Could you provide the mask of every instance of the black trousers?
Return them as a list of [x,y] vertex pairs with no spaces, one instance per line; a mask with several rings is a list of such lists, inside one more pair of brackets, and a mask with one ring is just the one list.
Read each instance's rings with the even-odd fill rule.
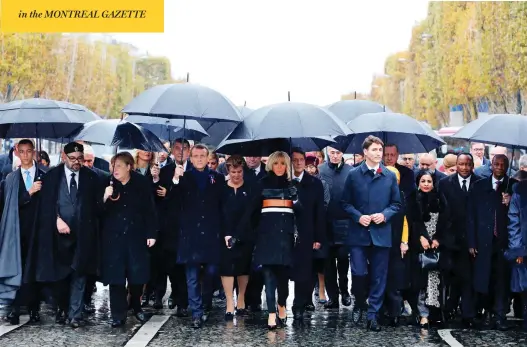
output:
[[20,315],[20,306],[27,306],[28,311],[33,312],[38,312],[40,309],[40,287],[41,287],[39,283],[22,283],[21,287],[17,292],[14,300],[12,304],[12,312],[16,315]]
[[84,294],[84,304],[89,305],[92,303],[92,298],[94,290],[94,286],[96,285],[96,279],[97,277],[93,275],[90,275],[86,276],[86,284]]
[[245,299],[246,307],[250,306],[253,307],[263,304],[261,298],[264,285],[264,277],[262,271],[253,270],[250,274],[248,284],[246,290]]
[[[186,274],[185,265],[180,264],[176,264],[168,269],[167,272],[171,285],[171,292],[170,296],[178,308],[184,309],[188,308],[188,292]],[[166,287],[166,274],[165,276],[165,289]]]
[[505,319],[510,307],[509,303],[510,283],[510,269],[507,262],[504,258],[503,251],[497,251],[492,254],[491,267],[491,272],[489,284],[489,291],[486,293],[477,293],[478,308],[484,309],[487,312],[491,312],[500,319]]
[[[128,293],[126,285],[110,285],[110,303],[111,315],[113,320],[126,320],[128,308],[128,302],[127,297]],[[136,313],[141,311],[140,299],[142,294],[143,289],[143,285],[128,285],[128,289],[130,293],[130,305],[134,312]]]
[[86,277],[73,272],[66,278],[56,283],[55,290],[55,299],[59,310],[67,313],[69,319],[82,319],[82,312],[86,282]]
[[293,308],[299,312],[303,312],[306,305],[310,303],[313,304],[312,297],[315,286],[318,281],[318,270],[322,268],[321,266],[318,266],[323,259],[314,259],[313,262],[311,274],[307,278],[303,279],[295,279]]
[[341,245],[332,245],[329,250],[329,255],[326,260],[325,271],[325,284],[329,299],[335,302],[338,302],[339,293],[344,296],[349,295],[348,286],[348,274],[350,265],[348,247]]
[[[266,299],[269,313],[276,313],[276,303],[281,306],[285,306],[289,293],[289,288],[288,290],[290,268],[282,265],[264,265],[262,269],[264,277],[265,285]],[[278,300],[276,300],[276,290],[278,293]]]

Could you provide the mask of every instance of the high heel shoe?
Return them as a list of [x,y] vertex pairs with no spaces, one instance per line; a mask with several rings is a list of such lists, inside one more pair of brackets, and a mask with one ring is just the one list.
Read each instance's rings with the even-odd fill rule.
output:
[[428,330],[430,326],[429,322],[427,319],[426,323],[422,323],[422,319],[419,323],[420,328],[424,330]]
[[234,318],[234,313],[230,312],[226,312],[225,315],[225,320],[228,321],[232,321]]
[[287,316],[283,318],[277,317],[277,324],[278,324],[283,327],[286,326],[287,320]]
[[270,325],[268,324],[267,326],[268,330],[276,330],[278,326],[278,318],[275,319],[275,323],[274,325]]

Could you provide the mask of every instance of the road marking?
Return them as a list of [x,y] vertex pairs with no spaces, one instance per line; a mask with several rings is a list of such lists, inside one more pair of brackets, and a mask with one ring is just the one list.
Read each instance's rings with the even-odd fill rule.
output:
[[153,315],[137,332],[126,344],[125,347],[146,347],[160,329],[168,320],[172,316],[168,315]]
[[443,330],[438,330],[438,333],[439,335],[449,346],[454,347],[463,347],[463,345],[456,340],[451,334],[452,329],[441,329]]
[[18,328],[27,323],[28,323],[29,319],[29,315],[23,315],[21,316],[20,317],[20,324],[16,325],[11,325],[8,323],[6,323],[10,325],[0,325],[0,337],[8,333],[13,330]]

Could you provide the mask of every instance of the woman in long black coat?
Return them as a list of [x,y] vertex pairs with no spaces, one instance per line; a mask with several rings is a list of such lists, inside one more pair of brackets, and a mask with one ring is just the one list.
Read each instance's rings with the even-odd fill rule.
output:
[[[288,285],[291,268],[293,264],[293,250],[295,243],[295,239],[298,235],[295,220],[295,215],[301,208],[296,188],[291,184],[290,170],[291,164],[290,157],[284,152],[274,152],[268,159],[266,166],[267,176],[261,179],[255,189],[255,193],[250,206],[246,211],[237,230],[237,235],[243,235],[246,229],[245,225],[251,222],[253,213],[259,214],[256,231],[256,241],[253,258],[253,265],[262,266],[269,315],[268,320],[268,329],[274,329],[279,325],[284,325],[287,318],[286,313],[286,301],[289,293]],[[276,313],[276,300],[275,293],[278,289],[278,317]]]
[[[232,320],[234,313],[234,301],[233,297],[234,279],[236,278],[238,287],[238,291],[236,309],[236,315],[246,315],[245,294],[250,274],[253,243],[250,237],[245,239],[230,239],[227,235],[223,235],[226,242],[222,245],[219,270],[226,298],[226,307],[225,320]],[[227,170],[229,179],[223,193],[223,205],[225,220],[225,230],[229,231],[236,230],[240,221],[240,218],[251,203],[253,190],[251,189],[251,185],[246,183],[243,178],[245,165],[243,157],[234,155],[228,158],[225,166]],[[246,224],[242,227],[246,228],[244,235],[251,236],[252,224]]]
[[127,281],[131,297],[130,302],[137,319],[143,322],[146,320],[140,305],[140,298],[144,285],[150,279],[150,260],[149,247],[154,246],[157,233],[156,211],[151,190],[151,183],[138,173],[133,172],[134,162],[133,158],[128,152],[121,152],[112,159],[114,167],[110,185],[106,188],[104,196],[104,211],[102,227],[102,255],[101,282],[110,285],[110,304],[113,328],[125,324],[128,307],[126,286]]

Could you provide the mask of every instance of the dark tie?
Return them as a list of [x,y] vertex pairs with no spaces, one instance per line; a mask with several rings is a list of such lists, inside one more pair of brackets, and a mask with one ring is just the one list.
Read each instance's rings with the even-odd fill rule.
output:
[[[497,210],[496,208],[495,215],[494,232],[494,236],[497,237],[498,237],[497,219]],[[498,181],[496,183],[496,187],[495,191],[499,194],[499,191],[501,183],[502,182]]]
[[256,169],[250,169],[253,175],[256,176],[257,176]]
[[466,194],[468,191],[466,183],[466,179],[465,178],[462,182],[462,189]]
[[70,196],[73,201],[76,201],[77,191],[77,184],[75,180],[76,173],[71,173],[70,188]]

